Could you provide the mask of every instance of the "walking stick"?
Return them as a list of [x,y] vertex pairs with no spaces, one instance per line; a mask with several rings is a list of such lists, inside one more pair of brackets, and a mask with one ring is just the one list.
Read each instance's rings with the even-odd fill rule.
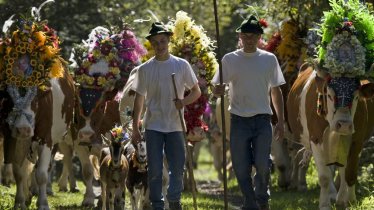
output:
[[[223,152],[223,172],[224,192],[224,209],[226,210],[228,209],[227,192],[227,172],[226,167],[227,163],[226,158],[227,160],[226,153],[226,135],[225,114],[224,101],[224,97],[222,94],[221,99],[221,112],[222,120],[221,118],[222,124],[222,132]],[[216,30],[217,50],[217,54],[219,65],[219,73],[220,85],[223,85],[222,66],[220,52],[219,23],[218,24],[217,5],[216,0],[213,0],[214,6],[215,24]]]
[[[182,126],[184,139],[185,145],[187,152],[187,167],[189,175],[190,181],[190,182],[192,189],[193,201],[194,209],[197,210],[196,192],[196,188],[193,170],[192,161],[192,156],[191,151],[189,148],[186,136],[186,129],[184,123],[182,114],[181,110],[178,110],[181,126]],[[172,73],[172,79],[175,95],[176,99],[178,99],[177,88],[176,89],[175,78],[175,73]]]

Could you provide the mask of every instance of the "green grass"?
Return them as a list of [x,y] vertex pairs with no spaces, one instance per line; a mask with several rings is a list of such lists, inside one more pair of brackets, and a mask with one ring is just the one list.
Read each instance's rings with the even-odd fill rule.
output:
[[[211,157],[206,146],[204,146],[200,153],[198,169],[194,171],[195,180],[198,184],[197,204],[199,210],[220,210],[224,208],[223,184],[218,181],[217,177],[217,173],[214,169]],[[312,162],[308,171],[307,181],[309,190],[307,192],[289,191],[283,191],[278,188],[276,182],[277,174],[272,174],[271,198],[270,203],[271,209],[276,210],[314,210],[318,208],[319,189],[316,170]],[[350,210],[364,210],[373,209],[374,203],[374,180],[372,179],[373,163],[371,165],[363,169],[359,178],[359,183],[356,187],[357,203],[351,206]],[[80,205],[83,199],[83,193],[85,188],[82,182],[78,182],[80,193],[70,193],[58,192],[57,183],[53,183],[54,196],[49,196],[48,199],[51,209],[64,210],[79,210],[83,208]],[[235,179],[232,179],[227,182],[228,188],[228,205],[230,210],[238,209],[241,203],[241,194]],[[15,184],[8,188],[0,185],[0,210],[12,209],[15,195]],[[185,210],[193,209],[193,203],[192,194],[188,192],[183,192],[182,201]],[[34,198],[29,209],[36,209],[36,198]],[[126,209],[130,209],[129,195],[126,195]],[[337,210],[334,206],[332,210]]]

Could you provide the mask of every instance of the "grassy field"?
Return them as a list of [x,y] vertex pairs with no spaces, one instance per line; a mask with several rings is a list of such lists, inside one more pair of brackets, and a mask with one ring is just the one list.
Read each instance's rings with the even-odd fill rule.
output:
[[[211,157],[205,145],[200,153],[198,169],[194,171],[195,178],[198,186],[198,210],[217,210],[224,209],[223,189],[222,184],[218,182],[216,173],[213,166]],[[307,178],[309,190],[307,192],[287,191],[281,191],[276,184],[276,174],[272,174],[271,198],[270,205],[272,210],[313,210],[318,209],[319,188],[317,182],[317,175],[314,168],[310,167]],[[374,188],[373,184],[374,182],[371,178],[374,171],[372,163],[370,166],[364,169],[359,178],[359,183],[356,188],[358,202],[349,209],[351,210],[367,210],[374,209]],[[80,205],[83,199],[84,186],[82,182],[78,182],[80,193],[70,193],[58,192],[57,183],[53,183],[54,196],[49,196],[49,202],[51,209],[62,210],[69,209],[74,210],[83,209]],[[239,209],[241,202],[241,195],[235,179],[228,181],[228,190],[229,210]],[[0,185],[0,210],[12,209],[15,193],[15,186],[13,185],[9,188]],[[183,201],[184,209],[192,209],[193,203],[192,195],[187,192],[183,194]],[[131,209],[128,195],[126,201],[126,209]],[[29,209],[36,209],[35,202],[35,197]]]

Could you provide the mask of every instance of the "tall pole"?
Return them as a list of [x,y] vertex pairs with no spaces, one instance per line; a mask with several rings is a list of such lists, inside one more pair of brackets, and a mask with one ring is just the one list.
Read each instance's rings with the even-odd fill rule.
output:
[[[227,175],[226,164],[227,166],[226,158],[227,160],[226,153],[226,147],[227,149],[226,142],[226,135],[225,114],[224,97],[222,94],[221,99],[221,106],[222,130],[223,153],[223,164],[222,162],[223,168],[223,173],[224,193],[224,210],[228,210],[227,191]],[[217,8],[217,4],[216,0],[213,0],[214,5],[215,25],[216,30],[217,50],[217,54],[219,65],[219,73],[220,85],[223,85],[222,67],[220,51],[220,43],[219,26],[218,13]]]
[[[184,140],[187,153],[187,167],[189,174],[189,178],[191,186],[193,199],[193,205],[195,210],[197,210],[196,190],[196,185],[194,177],[192,161],[192,152],[189,148],[186,136],[186,130],[185,125],[183,120],[183,116],[181,110],[178,110],[180,121],[183,131]],[[178,94],[175,81],[175,73],[172,73],[172,79],[175,95],[176,99],[178,99]]]

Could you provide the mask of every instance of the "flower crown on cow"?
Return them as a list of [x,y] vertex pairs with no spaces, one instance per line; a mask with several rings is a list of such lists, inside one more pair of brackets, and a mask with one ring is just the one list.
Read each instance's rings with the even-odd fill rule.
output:
[[111,32],[110,30],[103,27],[97,27],[93,29],[89,36],[89,39],[79,45],[75,45],[73,52],[74,59],[72,59],[75,63],[72,65],[74,69],[76,81],[82,86],[86,88],[103,89],[115,85],[116,82],[120,82],[123,86],[126,83],[132,69],[140,63],[140,59],[146,52],[142,45],[139,43],[131,29],[126,25],[123,30],[118,33]]
[[[188,134],[193,133],[194,128],[200,128],[205,131],[207,131],[208,127],[201,119],[208,103],[211,81],[218,67],[218,63],[215,57],[214,49],[215,49],[214,43],[206,34],[202,26],[196,24],[186,12],[182,11],[178,11],[176,14],[176,19],[168,22],[165,26],[166,28],[170,28],[173,33],[171,37],[169,48],[171,53],[176,56],[186,59],[191,65],[199,81],[199,84],[202,94],[197,101],[187,106],[184,111],[184,115],[186,120]],[[150,49],[149,53],[144,59],[148,59],[153,56],[152,52]],[[151,46],[149,41],[145,42],[145,46],[148,50]]]
[[125,141],[129,139],[129,133],[125,131],[127,130],[125,129],[121,126],[116,126],[110,130],[110,132],[114,141],[117,142],[121,142]]
[[317,30],[322,36],[321,44],[318,47],[318,55],[319,65],[329,72],[331,76],[360,77],[374,77],[374,72],[370,69],[373,64],[374,56],[374,17],[365,6],[360,3],[359,0],[349,0],[346,2],[342,0],[330,0],[331,11],[325,12],[322,21],[321,27]]
[[64,68],[63,66],[65,62],[60,55],[59,40],[54,30],[47,25],[46,21],[39,21],[35,17],[30,18],[19,18],[15,20],[9,19],[10,23],[8,31],[4,31],[5,35],[0,41],[0,89],[4,89],[6,85],[27,88],[36,86],[42,89],[44,88],[49,78],[59,77],[63,77]]

